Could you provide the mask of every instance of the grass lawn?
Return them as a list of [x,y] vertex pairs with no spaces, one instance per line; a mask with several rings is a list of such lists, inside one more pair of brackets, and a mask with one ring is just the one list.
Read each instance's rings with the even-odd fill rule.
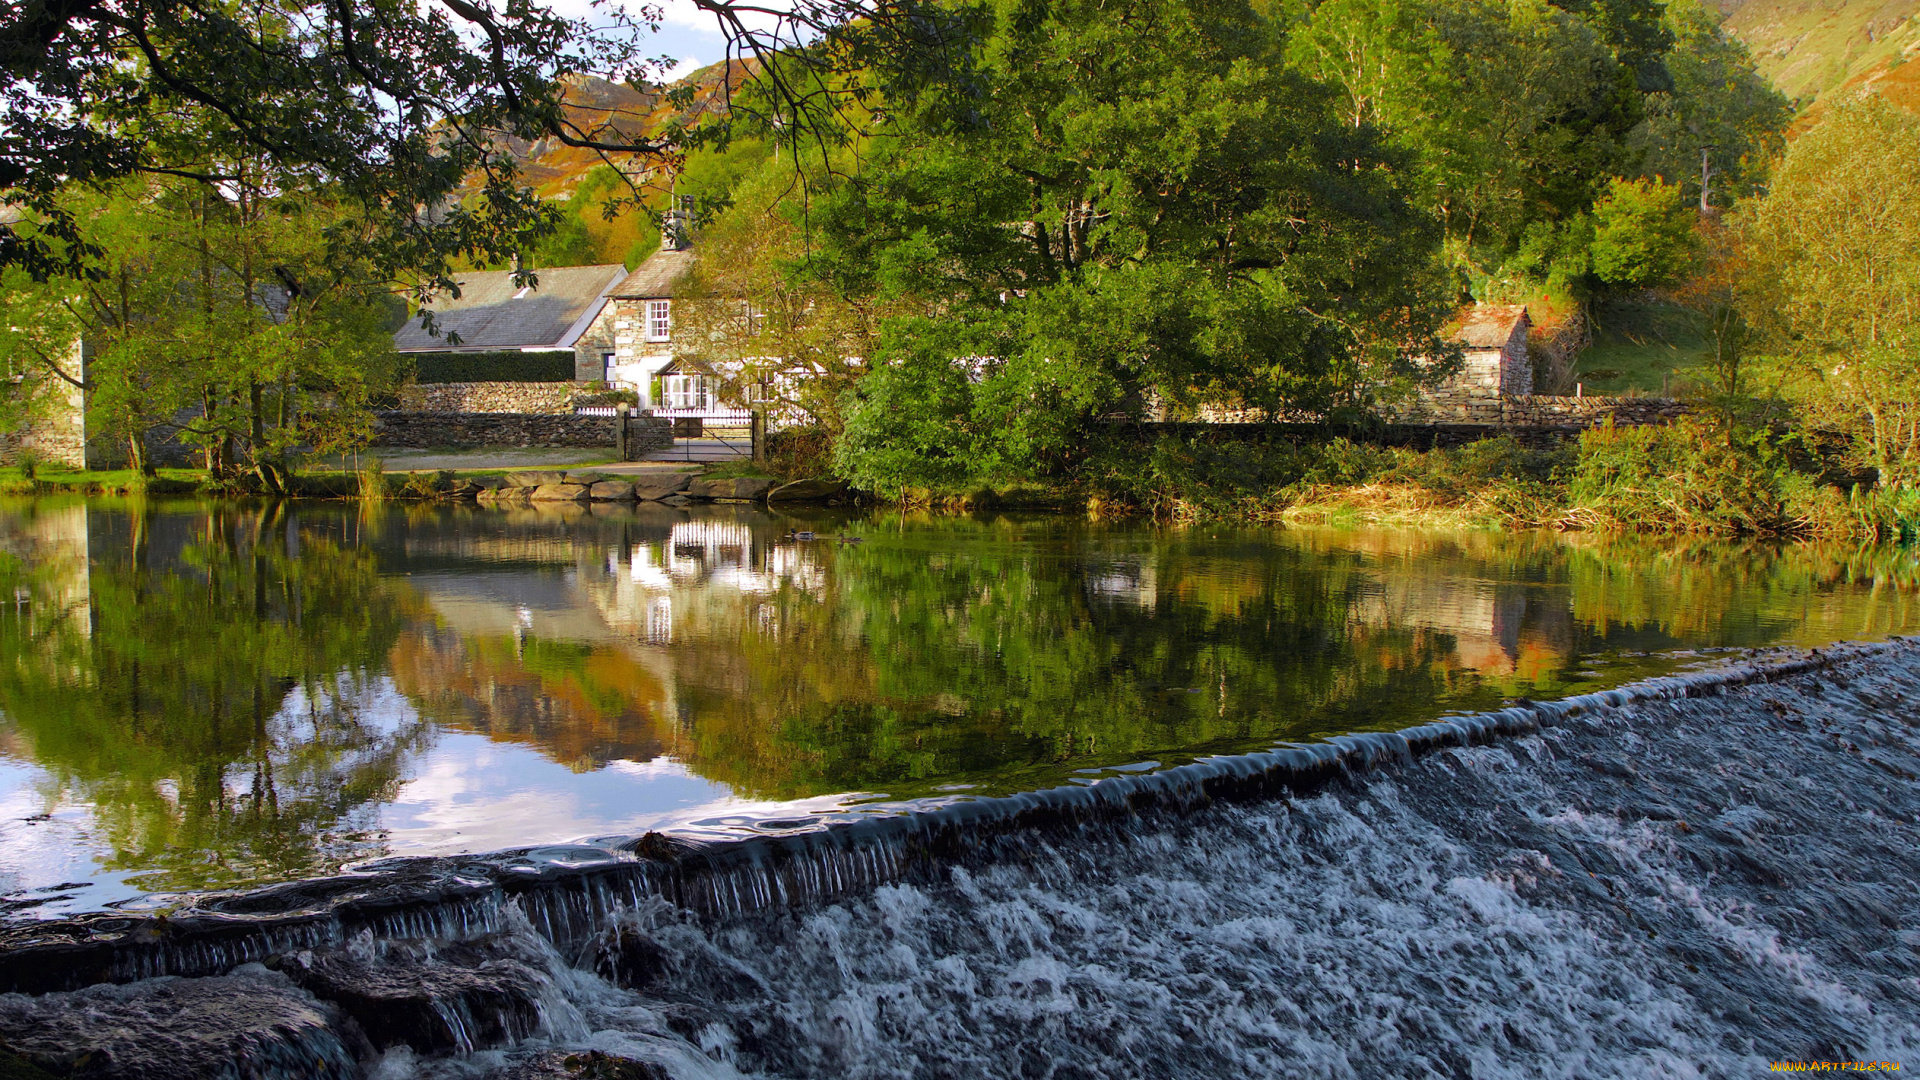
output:
[[762,464],[754,462],[749,459],[737,459],[709,465],[700,473],[703,477],[711,479],[773,478],[780,479],[779,475]]
[[1709,346],[1698,316],[1674,305],[1659,303],[1615,303],[1595,307],[1593,343],[1578,359],[1575,376],[1589,395],[1622,395],[1631,392],[1657,396],[1686,380]]
[[[18,466],[0,467],[0,493],[29,494],[47,490],[84,492],[117,493],[135,490],[142,486],[136,470],[82,470],[44,463],[37,468],[34,479],[29,480]],[[157,493],[187,493],[198,489],[204,475],[199,469],[158,469],[156,478],[145,485],[145,489]]]
[[[610,449],[449,448],[420,450],[394,450],[311,459],[299,466],[290,484],[293,494],[311,497],[352,497],[360,488],[358,467],[378,460],[391,488],[397,488],[412,476],[427,478],[444,472],[460,480],[528,470],[591,470],[598,466],[627,465],[608,475],[628,475],[634,465],[646,465],[645,471],[698,471],[713,478],[780,477],[748,460],[733,460],[701,468],[698,463],[622,463]],[[205,489],[205,472],[199,469],[163,468],[144,486],[134,469],[81,470],[43,463],[30,481],[18,466],[0,467],[0,494],[123,494],[138,491],[166,495],[194,494]]]

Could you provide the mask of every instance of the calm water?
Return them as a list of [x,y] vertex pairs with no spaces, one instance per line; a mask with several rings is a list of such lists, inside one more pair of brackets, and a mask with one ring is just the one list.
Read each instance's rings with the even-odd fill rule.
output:
[[43,917],[174,892],[306,877],[386,854],[472,851],[666,828],[689,832],[766,829],[902,800],[1006,793],[1352,730],[1404,727],[1442,713],[1590,689],[1703,660],[1685,650],[1829,642],[1920,630],[1911,552],[1697,545],[1541,535],[1154,527],[1047,517],[945,517],[644,508],[517,510],[43,500],[0,502],[0,893],[15,917]]

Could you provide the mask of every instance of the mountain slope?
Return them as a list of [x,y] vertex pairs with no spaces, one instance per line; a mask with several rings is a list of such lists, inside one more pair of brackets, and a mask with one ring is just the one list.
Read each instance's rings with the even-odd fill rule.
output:
[[1761,71],[1787,95],[1805,104],[1844,88],[1875,89],[1913,107],[1920,105],[1920,0],[1720,0],[1719,9],[1725,16],[1727,30],[1748,45]]

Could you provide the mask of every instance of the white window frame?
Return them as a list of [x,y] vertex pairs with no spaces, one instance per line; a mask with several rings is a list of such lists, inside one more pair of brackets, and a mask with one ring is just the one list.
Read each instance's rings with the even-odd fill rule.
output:
[[650,342],[664,342],[670,340],[671,324],[671,301],[663,299],[653,299],[645,301],[645,339]]
[[697,374],[673,374],[662,376],[662,408],[669,410],[706,410],[710,404],[705,375]]

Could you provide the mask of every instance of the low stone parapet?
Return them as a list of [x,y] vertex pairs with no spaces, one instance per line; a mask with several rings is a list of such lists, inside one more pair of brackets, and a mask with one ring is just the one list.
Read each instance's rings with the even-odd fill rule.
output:
[[1686,403],[1670,399],[1645,397],[1463,394],[1427,395],[1401,408],[1391,419],[1404,424],[1467,424],[1494,427],[1560,427],[1583,428],[1598,426],[1610,419],[1618,425],[1631,426],[1669,423],[1691,411]]
[[460,383],[419,383],[404,387],[399,392],[400,411],[428,413],[478,413],[558,415],[572,413],[574,397],[584,392],[582,384],[571,382],[464,382]]
[[[424,449],[450,447],[554,447],[607,448],[617,446],[619,417],[581,416],[571,414],[401,411],[376,413],[373,446]],[[630,416],[626,419],[628,456],[632,458],[646,452],[672,446],[671,423],[649,416]]]

